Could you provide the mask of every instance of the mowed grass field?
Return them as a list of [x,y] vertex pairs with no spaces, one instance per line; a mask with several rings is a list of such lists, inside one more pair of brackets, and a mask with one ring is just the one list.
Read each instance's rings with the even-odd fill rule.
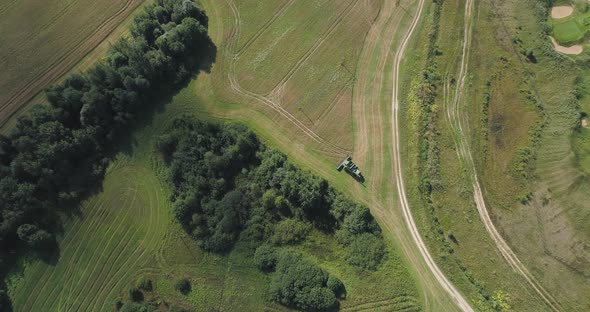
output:
[[111,309],[115,300],[136,276],[144,271],[148,271],[161,244],[167,226],[170,221],[166,194],[162,192],[161,184],[150,169],[121,160],[116,162],[110,169],[104,181],[104,188],[100,194],[91,198],[83,204],[79,216],[75,216],[65,224],[65,233],[60,239],[59,261],[54,265],[37,262],[26,265],[22,277],[14,277],[15,284],[11,285],[11,289],[14,307],[19,311],[102,311]]
[[0,28],[3,34],[0,38],[0,87],[0,125],[5,123],[8,118],[30,99],[43,89],[51,82],[63,75],[99,44],[132,12],[145,0],[103,0],[99,1],[81,0],[50,0],[46,1],[24,0],[0,0]]

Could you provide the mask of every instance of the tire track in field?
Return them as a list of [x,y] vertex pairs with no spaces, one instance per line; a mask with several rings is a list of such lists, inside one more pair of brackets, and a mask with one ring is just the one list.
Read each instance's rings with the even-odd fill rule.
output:
[[[66,290],[66,287],[54,288],[49,295],[46,296],[40,307],[53,307],[53,302],[49,302],[46,300],[54,300],[57,298],[63,298],[64,292],[67,291],[68,295],[65,299],[65,304],[67,305],[71,302],[70,298],[73,292],[80,291],[84,288],[78,287],[83,280],[88,278],[87,273],[89,266],[85,266],[83,271],[78,265],[70,265],[67,269],[72,269],[71,276],[66,278],[61,277],[58,280],[62,281],[70,286],[70,291]],[[104,240],[101,240],[100,244],[94,249],[89,249],[85,247],[83,251],[78,255],[72,258],[72,259],[76,264],[85,257],[97,255],[95,251],[103,245]],[[100,228],[98,226],[88,231],[85,234],[91,233],[88,239],[80,240],[77,246],[79,246],[90,240],[94,237],[96,237]],[[127,205],[128,198],[125,197],[124,205]],[[108,227],[107,233],[111,231],[112,227]],[[116,199],[120,198],[117,196],[112,196]],[[118,226],[119,227],[121,226],[122,220]],[[58,292],[54,295],[55,290]],[[106,205],[106,207],[110,207],[110,205]],[[101,222],[97,222],[99,226]],[[93,264],[98,264],[98,261]],[[99,253],[100,256],[103,253]],[[48,279],[52,281],[52,278]],[[34,308],[36,302],[33,305]]]
[[[44,280],[43,286],[40,288],[36,287],[35,290],[38,289],[37,293],[32,292],[27,295],[27,298],[23,305],[23,311],[29,311],[28,306],[34,306],[37,301],[39,300],[39,296],[44,293],[45,288],[46,288],[49,281],[53,279],[55,274],[56,274],[56,270],[50,270],[50,268],[46,268],[40,280]],[[102,202],[98,209],[97,218],[92,218],[89,227],[93,230],[96,228],[98,220],[109,216],[111,211],[106,208],[105,202]],[[78,254],[82,245],[83,244],[78,244],[75,249],[65,274],[66,278],[71,274],[75,266],[74,259],[78,258]],[[82,232],[83,237],[79,238],[83,241],[87,239],[88,233],[88,229]],[[78,234],[83,227],[80,226],[75,236],[78,237]],[[46,274],[50,275],[45,279]],[[29,303],[31,299],[34,302]]]
[[[470,46],[472,40],[473,18],[473,0],[466,0],[465,5],[464,35],[462,45],[462,51],[459,75],[453,97],[449,103],[447,98],[444,100],[449,121],[454,133],[454,139],[459,159],[463,161],[468,167],[472,174],[472,185],[474,192],[474,201],[480,217],[484,225],[486,230],[500,252],[502,256],[515,271],[521,275],[532,288],[551,309],[555,311],[560,311],[560,306],[557,300],[546,290],[541,285],[521,262],[500,234],[495,227],[487,209],[471,152],[467,133],[469,129],[468,118],[460,109],[464,99],[465,82],[467,76]],[[450,97],[450,83],[447,78],[447,83],[445,95]]]
[[[88,286],[88,280],[96,276],[104,276],[103,273],[105,265],[115,263],[122,254],[122,252],[114,253],[115,251],[126,250],[127,247],[132,241],[139,229],[129,226],[121,238],[116,241],[116,246],[113,248],[109,248],[111,245],[115,236],[121,236],[120,230],[129,220],[129,207],[133,207],[134,204],[137,197],[138,189],[128,189],[133,191],[133,197],[130,204],[126,204],[120,207],[113,208],[114,210],[125,209],[127,214],[122,218],[117,218],[120,219],[119,224],[115,230],[113,230],[108,240],[100,252],[93,250],[93,254],[100,256],[101,261],[96,261],[92,269],[88,275],[86,274],[88,267],[86,267],[81,278],[78,279],[78,283],[76,288],[74,289],[79,291],[74,300],[70,300],[73,292],[68,293],[68,301],[72,306],[84,292],[81,290],[93,289],[96,283],[100,279],[96,278],[92,279],[90,286]],[[81,305],[82,307],[88,296],[84,296]],[[119,248],[124,241],[126,245],[121,249]],[[125,198],[129,197],[130,193],[125,193]],[[100,274],[96,275],[95,272],[100,269]],[[108,231],[111,231],[114,227],[110,226]],[[112,256],[115,256],[115,260],[111,262]],[[106,253],[107,249],[111,252],[107,255]],[[132,236],[128,239],[126,238],[130,235]],[[79,285],[83,282],[82,286]],[[100,249],[100,245],[97,249]],[[131,229],[133,232],[130,233]]]
[[[132,256],[140,249],[138,248],[136,249],[131,257],[128,257],[126,261],[119,268],[115,273],[114,276],[120,276],[120,277],[106,295],[100,310],[103,311],[110,295],[117,290],[121,282],[123,282],[129,274],[134,274],[134,272],[126,271],[126,273],[121,275],[120,272],[123,268],[128,267],[136,267],[139,263],[140,260],[143,261],[147,258],[144,258],[147,252],[152,252],[158,249],[154,246],[153,250],[149,248],[141,248],[144,250],[136,257]],[[156,202],[150,200],[150,211],[153,207],[153,210],[157,212],[159,201],[160,195],[156,188],[157,184],[158,184],[156,179],[154,183],[150,184],[155,189],[154,193],[156,197]],[[163,236],[164,232],[162,232],[155,230],[151,231],[148,231],[147,234],[152,234],[151,236],[147,236],[145,241],[149,242],[156,239],[159,235]],[[105,283],[102,290],[99,292],[99,296],[96,297],[97,301],[92,305],[94,306],[99,303],[98,300],[100,300],[100,295],[104,291],[107,284]],[[156,229],[160,229],[164,228],[159,224],[152,224],[149,228]],[[126,266],[127,262],[132,259],[136,259],[131,266]],[[154,220],[157,221],[162,221],[159,217]],[[142,245],[143,244],[138,244],[138,247]],[[152,178],[157,179],[155,177]]]
[[[314,141],[327,150],[323,153],[339,157],[352,152],[327,141],[313,131],[291,114],[276,103],[268,98],[259,94],[243,89],[239,84],[235,76],[235,69],[237,58],[233,57],[230,61],[230,68],[228,72],[228,77],[232,90],[241,95],[254,99],[277,112],[281,116],[285,118],[296,126]],[[226,0],[226,1],[231,9],[234,17],[234,27],[229,35],[235,39],[227,45],[230,50],[236,45],[240,35],[240,28],[241,21],[239,12],[233,0]]]
[[[99,303],[100,297],[110,282],[111,284],[113,280],[117,275],[120,269],[125,267],[125,263],[131,259],[136,252],[141,249],[146,250],[142,243],[145,239],[150,237],[149,235],[152,231],[141,232],[138,228],[136,232],[144,236],[144,240],[139,240],[137,245],[133,252],[122,265],[118,267],[118,269],[114,274],[111,270],[115,268],[115,266],[111,265],[106,275],[107,276],[111,276],[110,280],[106,281],[102,281],[102,286],[99,287],[98,292],[89,303],[88,307],[92,306],[92,310],[94,310],[95,305]],[[152,229],[154,225],[155,213],[154,208],[157,204],[157,201],[155,205],[151,197],[152,192],[148,192],[149,196],[149,220],[147,225],[141,226]],[[116,259],[111,264],[119,263],[118,262],[122,253],[119,253]],[[123,249],[124,250],[126,249],[130,241],[129,241]],[[87,299],[87,295],[83,303]],[[105,299],[105,302],[108,297],[108,295]],[[139,260],[139,256],[138,258],[135,260]],[[130,266],[133,268],[134,266]]]
[[[125,217],[121,218],[121,222],[118,228],[112,233],[107,246],[104,247],[102,251],[98,253],[102,260],[100,264],[100,269],[98,266],[99,263],[95,264],[92,273],[88,276],[89,278],[95,276],[108,278],[110,275],[112,270],[115,266],[130,244],[134,242],[137,235],[142,233],[139,227],[132,227],[130,226],[121,239],[119,239],[115,247],[110,249],[111,251],[105,261],[104,258],[104,251],[108,249],[114,236],[121,234],[119,230],[121,226],[129,223],[133,218],[128,216],[131,213],[139,213],[133,209],[137,195],[141,192],[142,185],[136,182],[142,178],[133,169],[132,175],[134,179],[128,179],[130,183],[134,183],[133,185],[135,189],[131,203],[120,207],[112,207],[113,210],[126,209]],[[80,292],[73,301],[67,300],[73,304],[78,302],[78,297],[83,294],[83,301],[76,307],[72,307],[73,309],[78,310],[89,307],[84,304],[89,297],[87,293]],[[94,279],[88,288],[88,277],[80,289],[94,290],[97,282],[102,283],[102,287],[109,282],[102,279]],[[100,294],[100,292],[93,295],[91,300],[96,300]],[[93,273],[99,268],[101,273],[97,275]],[[130,194],[125,192],[125,197],[128,198]],[[108,269],[106,273],[104,271],[107,265]],[[126,244],[121,248],[122,243]],[[130,235],[131,228],[133,230]],[[113,261],[113,256],[115,257]]]
[[[290,0],[284,4],[264,25],[241,47],[235,52],[235,57],[239,57],[246,50],[264,33],[268,30],[273,23],[281,16],[282,16],[287,9],[291,7],[295,0]],[[236,46],[240,43],[236,42]]]
[[143,0],[127,0],[124,6],[112,16],[99,25],[91,34],[85,37],[79,45],[68,52],[64,54],[48,65],[48,67],[33,77],[5,101],[0,106],[0,125],[4,124],[5,122],[17,113],[21,106],[31,99],[50,83],[54,80],[62,76],[66,73],[80,60],[95,48],[110,34],[115,30],[117,25],[129,15],[122,14],[126,12],[130,14],[133,10],[128,8],[136,8]]
[[21,0],[12,0],[5,5],[1,7],[0,8],[0,15],[6,11],[11,9],[14,5],[20,1]]
[[360,1],[353,0],[343,11],[321,36],[320,34],[318,39],[310,49],[296,62],[282,79],[275,86],[268,94],[273,94],[284,87],[290,79],[301,67],[322,45],[332,34],[338,27],[346,17],[354,8]]
[[[93,310],[96,305],[100,303],[101,297],[100,297],[106,289],[109,283],[116,285],[125,279],[126,275],[132,273],[130,271],[123,275],[119,275],[120,270],[126,267],[136,267],[137,262],[144,259],[143,256],[148,251],[152,251],[151,249],[145,246],[145,244],[153,241],[160,233],[155,230],[144,232],[145,238],[137,246],[132,255],[125,260],[125,261],[112,276],[111,280],[103,283],[103,284],[94,300],[90,302]],[[158,183],[157,178],[152,176],[144,182],[147,182],[141,185],[149,195],[149,215],[150,213],[148,224],[143,226],[152,229],[160,229],[159,223],[160,219],[157,213],[160,200],[160,193],[162,190]],[[104,305],[109,296],[117,287],[112,287],[110,292],[105,297],[101,310],[104,309]],[[131,259],[137,260],[130,266],[126,266],[126,263]],[[132,257],[140,250],[143,252],[137,257]],[[114,280],[117,276],[121,276],[118,280]],[[153,245],[155,251],[157,252],[157,247]]]

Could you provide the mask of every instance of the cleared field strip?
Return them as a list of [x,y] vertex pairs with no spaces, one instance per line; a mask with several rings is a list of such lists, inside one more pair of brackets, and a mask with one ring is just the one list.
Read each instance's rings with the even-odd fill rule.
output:
[[[6,17],[0,26],[8,32],[10,28],[20,24],[13,19],[31,18],[31,11],[37,15],[32,24],[22,30],[16,30],[9,36],[0,40],[0,44],[5,47],[0,52],[0,63],[4,69],[0,76],[0,122],[1,125],[16,112],[30,99],[53,81],[66,73],[88,53],[104,40],[143,0],[109,1],[93,1],[83,0],[71,1],[62,6],[49,3],[42,3],[43,8],[38,8],[28,0],[6,8],[0,15]],[[55,7],[60,9],[56,13],[46,9]]]
[[[240,85],[236,77],[236,65],[238,58],[232,58],[228,75],[231,88],[237,93],[255,100],[260,103],[270,108],[292,123],[306,134],[310,138],[321,145],[324,152],[337,158],[349,153],[351,152],[337,145],[327,141],[308,127],[292,114],[280,106],[280,105],[269,98],[248,90],[247,90]],[[232,0],[226,0],[232,12],[234,19],[233,27],[230,32],[229,37],[233,39],[226,48],[227,48],[230,54],[234,50],[241,33],[241,20],[239,11]]]
[[13,296],[14,306],[17,311],[100,311],[109,310],[115,299],[137,276],[137,272],[146,268],[160,246],[168,220],[167,205],[159,183],[150,171],[138,166],[123,166],[112,171],[105,179],[105,189],[101,194],[89,200],[83,207],[81,217],[76,217],[66,226],[68,230],[60,242],[60,261],[54,266],[38,262],[25,270],[23,284],[18,285]]

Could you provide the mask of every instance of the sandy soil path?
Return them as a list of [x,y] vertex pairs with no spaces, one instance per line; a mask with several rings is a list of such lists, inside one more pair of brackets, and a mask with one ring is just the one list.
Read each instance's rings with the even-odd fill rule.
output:
[[557,19],[564,18],[569,16],[573,13],[574,9],[572,6],[556,6],[551,9],[551,17],[555,19]]

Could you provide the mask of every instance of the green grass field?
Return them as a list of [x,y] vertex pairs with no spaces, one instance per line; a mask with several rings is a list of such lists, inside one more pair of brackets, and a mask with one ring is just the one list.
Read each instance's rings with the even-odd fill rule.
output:
[[150,265],[157,254],[166,229],[170,221],[168,210],[167,197],[153,172],[147,168],[122,159],[115,162],[109,170],[104,182],[104,187],[101,193],[91,198],[83,204],[79,216],[75,216],[65,224],[65,233],[60,240],[60,258],[56,266],[40,262],[26,263],[22,277],[14,276],[14,284],[10,285],[15,308],[20,311],[57,310],[107,310],[114,304],[114,300],[139,273],[152,270]]

